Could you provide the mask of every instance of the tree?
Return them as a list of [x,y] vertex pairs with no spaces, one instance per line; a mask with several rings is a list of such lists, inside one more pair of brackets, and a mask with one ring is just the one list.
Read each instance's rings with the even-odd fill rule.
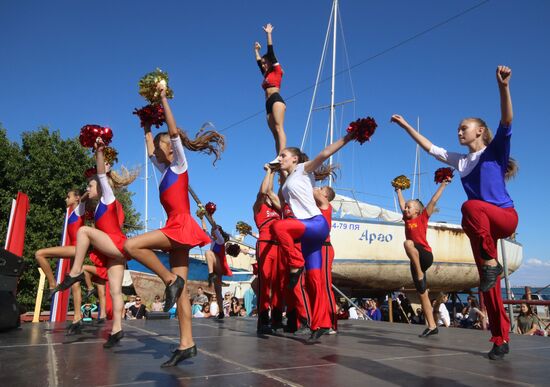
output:
[[[21,146],[8,140],[4,129],[0,129],[0,214],[2,219],[0,230],[5,230],[12,200],[18,191],[24,192],[29,196],[30,210],[28,215],[24,254],[26,267],[18,286],[18,301],[27,307],[34,306],[39,277],[34,252],[40,248],[59,245],[61,238],[65,209],[64,197],[69,189],[84,190],[86,185],[84,171],[94,163],[91,152],[81,146],[77,138],[62,140],[58,131],[50,132],[49,128],[43,127],[36,131],[23,133]],[[123,189],[116,193],[125,209],[125,231],[140,229],[139,215],[133,207],[130,191]],[[58,263],[53,261],[52,268]]]

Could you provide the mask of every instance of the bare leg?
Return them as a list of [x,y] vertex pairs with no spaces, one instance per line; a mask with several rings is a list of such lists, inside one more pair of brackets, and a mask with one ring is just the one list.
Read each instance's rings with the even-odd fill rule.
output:
[[90,244],[92,244],[95,248],[108,257],[121,259],[123,256],[113,242],[105,232],[88,226],[81,226],[77,233],[77,242],[75,256],[72,268],[69,274],[71,277],[75,277],[81,274],[83,270],[83,263]]
[[81,310],[82,302],[82,294],[81,287],[79,282],[78,282],[74,284],[73,284],[71,288],[73,297],[73,303],[74,309],[73,322],[76,321],[80,321],[82,318]]
[[112,335],[122,330],[122,315],[124,307],[124,304],[122,296],[122,284],[124,272],[124,258],[113,259],[109,262],[108,273],[113,309],[113,323],[111,333]]
[[58,246],[56,247],[45,248],[39,250],[35,253],[35,257],[40,267],[43,271],[48,281],[49,287],[51,289],[55,288],[57,284],[52,270],[50,265],[49,258],[54,258],[58,259],[63,258],[73,258],[75,255],[75,246]]
[[286,135],[284,131],[284,120],[286,109],[286,105],[281,102],[274,102],[272,109],[272,113],[267,116],[268,125],[273,135],[275,141],[277,156],[286,146]]
[[433,308],[430,300],[428,291],[427,291],[422,294],[419,294],[423,312],[429,329],[434,329],[437,327],[436,324],[433,314]]
[[[188,297],[179,297],[177,303],[177,311],[180,334],[180,341],[178,349],[181,350],[195,346],[192,335],[192,323],[191,306]],[[172,268],[172,272],[182,277],[185,281],[185,286],[183,290],[183,294],[187,294],[187,290],[188,284],[187,280],[188,276],[189,254],[189,248],[178,248],[180,249],[175,249],[170,252],[170,263]]]
[[103,319],[106,318],[106,288],[104,282],[103,284],[97,283],[98,295],[99,302],[100,308],[100,313],[98,317]]
[[412,263],[415,269],[417,278],[420,282],[424,277],[423,271],[422,271],[420,263],[418,250],[414,247],[414,242],[410,240],[406,240],[404,243],[405,250],[407,255]]
[[214,252],[210,250],[207,250],[205,253],[205,257],[207,262],[208,270],[208,272],[209,274],[214,272],[214,268],[216,261],[216,257]]
[[214,287],[217,298],[218,307],[220,312],[223,312],[223,308],[222,283],[223,271],[221,265],[221,264],[214,253],[213,254],[214,258],[213,263],[213,271],[217,274],[217,278],[214,284]]
[[178,278],[165,267],[155,254],[152,249],[170,250],[175,247],[169,238],[159,230],[155,230],[129,239],[126,242],[124,248],[129,255],[157,274],[163,281],[167,285]]

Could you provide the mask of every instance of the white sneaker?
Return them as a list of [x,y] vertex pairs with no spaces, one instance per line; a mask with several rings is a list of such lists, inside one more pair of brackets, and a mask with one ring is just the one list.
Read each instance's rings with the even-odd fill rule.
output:
[[275,166],[280,164],[280,162],[277,156],[276,158],[268,163],[271,166]]
[[333,335],[337,334],[337,331],[331,328],[328,332],[327,334],[329,335]]

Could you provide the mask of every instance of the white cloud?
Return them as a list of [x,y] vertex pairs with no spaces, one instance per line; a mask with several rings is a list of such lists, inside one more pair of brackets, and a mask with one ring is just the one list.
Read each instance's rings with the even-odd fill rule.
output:
[[543,260],[536,258],[531,258],[526,261],[526,266],[550,267],[550,261]]

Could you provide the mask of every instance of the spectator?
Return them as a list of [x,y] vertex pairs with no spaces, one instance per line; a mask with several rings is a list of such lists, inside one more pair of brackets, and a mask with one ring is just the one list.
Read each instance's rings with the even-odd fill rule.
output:
[[440,292],[435,302],[434,307],[434,318],[436,321],[437,326],[441,326],[450,327],[450,316],[448,311],[446,305],[448,298],[447,294]]
[[231,303],[230,307],[229,316],[239,316],[240,314],[241,305],[240,305],[239,301],[236,297],[232,297],[231,299]]
[[376,302],[372,299],[367,299],[367,314],[372,320],[377,321],[381,321],[382,317],[381,311],[380,310],[377,306]]
[[240,308],[239,315],[241,317],[247,317],[247,311],[245,307],[244,306]]
[[402,309],[406,316],[409,321],[415,316],[415,313],[412,307],[408,298],[403,294],[399,294],[398,298]]
[[254,308],[252,307],[257,304],[257,298],[255,293],[253,289],[250,287],[245,291],[243,299],[244,300],[244,304],[243,308],[250,311]]
[[125,313],[127,316],[129,308],[134,305],[135,305],[135,300],[136,296],[134,295],[130,295],[127,301],[124,306]]
[[531,308],[525,303],[520,304],[520,312],[517,319],[517,329],[519,334],[526,335],[532,335],[538,330],[535,324],[536,320]]
[[193,314],[193,318],[203,318],[204,316],[204,314],[202,310],[203,308],[203,306],[199,304],[196,304],[192,307],[195,308],[196,306],[196,310]]
[[465,328],[475,328],[480,329],[484,323],[486,316],[479,308],[475,297],[469,296],[468,299],[468,306],[462,310],[463,318],[461,321],[461,326]]
[[137,296],[135,298],[135,305],[130,306],[129,311],[129,315],[127,316],[131,319],[145,319],[147,316],[147,310],[145,305],[141,303],[141,297]]
[[349,319],[350,315],[348,311],[347,304],[348,303],[344,304],[337,303],[337,309],[338,307],[337,316],[338,320],[345,320]]
[[217,316],[219,313],[219,307],[217,298],[216,294],[213,294],[210,301],[210,312],[212,316]]
[[412,318],[411,322],[414,324],[424,325],[425,323],[425,319],[423,311],[421,308],[417,308],[416,311],[416,316]]
[[204,303],[208,302],[208,298],[206,294],[204,294],[204,292],[203,288],[199,286],[197,289],[197,295],[193,298],[192,309],[192,313],[193,317],[200,309],[202,312],[202,305],[204,305]]
[[82,317],[82,321],[85,322],[91,322],[93,318],[91,314],[97,310],[97,306],[94,304],[87,303],[81,307]]
[[224,296],[223,305],[223,311],[226,316],[229,316],[231,309],[231,292],[227,291]]
[[207,302],[203,304],[202,309],[203,318],[210,318],[212,315],[210,311],[210,304],[211,303]]
[[151,309],[154,312],[159,312],[163,311],[163,304],[160,300],[160,296],[158,295],[156,295],[153,303]]

